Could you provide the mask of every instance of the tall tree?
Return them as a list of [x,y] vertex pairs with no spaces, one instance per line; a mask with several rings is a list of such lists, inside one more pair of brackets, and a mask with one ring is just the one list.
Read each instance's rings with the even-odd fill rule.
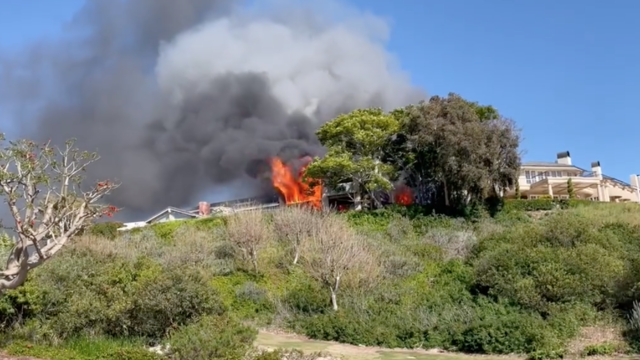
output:
[[316,133],[321,144],[328,149],[328,153],[322,158],[317,158],[306,168],[306,174],[308,178],[322,179],[323,183],[330,188],[337,189],[345,182],[349,182],[353,184],[354,201],[358,210],[361,206],[362,200],[365,196],[370,200],[366,204],[371,205],[378,203],[376,192],[382,190],[389,190],[393,187],[390,179],[393,175],[394,167],[381,161],[384,154],[384,146],[391,135],[399,131],[399,123],[395,117],[378,108],[357,110],[350,113],[341,115],[321,127]]
[[567,190],[569,199],[575,199],[576,195],[575,196],[575,191],[573,183],[572,178],[569,178],[567,181]]
[[21,140],[14,142],[7,142],[2,134],[0,141],[4,146],[0,151],[0,194],[4,197],[14,223],[8,227],[15,231],[17,238],[10,252],[6,268],[0,272],[0,293],[8,289],[14,289],[23,284],[27,277],[28,272],[51,258],[77,234],[89,225],[91,220],[106,215],[111,217],[117,208],[99,203],[102,198],[116,188],[119,184],[109,181],[99,181],[92,185],[85,184],[83,173],[86,167],[99,159],[99,155],[74,148],[74,140],[68,141],[63,148],[52,147],[48,144],[41,145],[29,140]]
[[516,181],[520,165],[519,142],[519,132],[512,121],[501,116],[495,108],[468,101],[456,94],[451,93],[446,98],[435,96],[424,102],[393,112],[400,125],[400,132],[387,142],[385,161],[392,164],[403,172],[403,177],[413,186],[428,192],[428,201],[440,203],[447,207],[462,205],[472,200],[481,200],[490,196],[499,196]]

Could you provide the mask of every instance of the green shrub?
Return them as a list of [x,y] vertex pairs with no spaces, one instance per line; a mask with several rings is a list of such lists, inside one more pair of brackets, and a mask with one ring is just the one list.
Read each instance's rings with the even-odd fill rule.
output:
[[559,203],[550,199],[534,199],[530,200],[522,199],[510,199],[505,201],[503,211],[533,211],[552,210],[558,207]]
[[594,306],[603,306],[610,305],[618,291],[618,285],[625,271],[625,255],[619,242],[597,231],[596,226],[583,217],[562,212],[550,216],[535,224],[527,224],[506,229],[500,233],[494,234],[480,242],[473,261],[476,275],[476,291],[498,298],[508,299],[527,308],[546,314],[552,304],[584,303]]
[[322,314],[327,310],[330,303],[325,290],[317,283],[309,281],[301,281],[294,284],[284,295],[283,300],[284,304],[299,314],[306,315]]
[[237,360],[241,360],[251,347],[257,335],[257,331],[227,316],[205,316],[195,323],[188,325],[177,330],[172,334],[169,340],[172,352],[171,359],[176,360],[210,360],[214,359]]
[[573,199],[565,200],[567,199],[561,199],[541,198],[539,199],[533,199],[529,200],[525,199],[509,199],[505,200],[502,210],[507,212],[516,211],[539,211],[559,209],[564,209],[588,206],[596,206],[600,203],[587,200]]
[[152,271],[142,275],[136,280],[132,304],[127,313],[130,331],[137,336],[153,338],[161,338],[169,330],[188,323],[203,314],[222,314],[225,310],[214,289],[210,287],[202,276],[197,270],[188,268],[175,269]]
[[16,356],[27,356],[50,359],[51,360],[160,360],[165,358],[143,348],[143,343],[116,340],[103,338],[94,339],[80,338],[78,339],[72,339],[66,343],[60,346],[42,345],[26,343],[21,341],[15,342],[4,348],[7,353]]
[[253,318],[261,316],[269,318],[273,315],[275,308],[273,303],[269,296],[268,292],[251,281],[249,281],[240,286],[236,290],[236,297],[232,307],[238,314],[244,318]]
[[168,222],[163,222],[151,225],[150,227],[155,234],[163,243],[168,244],[173,240],[173,236],[175,231],[182,226],[189,226],[186,221],[166,221]]
[[547,349],[537,350],[532,352],[527,355],[527,360],[553,360],[560,359],[564,358],[566,351],[562,349],[553,350]]
[[98,223],[93,225],[88,229],[90,234],[96,236],[100,236],[104,237],[108,239],[115,239],[119,234],[117,229],[122,227],[125,225],[120,222],[104,222],[102,223]]
[[555,340],[552,329],[548,326],[540,316],[534,313],[523,312],[511,307],[481,302],[482,310],[469,326],[461,333],[459,339],[453,343],[458,349],[465,352],[490,354],[529,353],[533,351],[551,346]]
[[225,226],[226,222],[226,217],[218,216],[213,216],[192,220],[186,220],[185,222],[190,226],[192,226],[199,230],[207,230],[219,228]]
[[141,258],[134,262],[112,257],[101,257],[85,251],[68,251],[37,269],[23,288],[6,293],[14,308],[27,309],[26,313],[21,314],[20,326],[13,334],[33,341],[44,340],[55,342],[83,335],[93,336],[100,335],[160,338],[171,328],[182,325],[203,314],[223,312],[223,307],[214,290],[208,284],[196,268],[166,268],[149,259]]
[[614,354],[616,351],[616,345],[609,343],[605,343],[601,344],[590,345],[586,346],[583,352],[583,356],[605,356]]

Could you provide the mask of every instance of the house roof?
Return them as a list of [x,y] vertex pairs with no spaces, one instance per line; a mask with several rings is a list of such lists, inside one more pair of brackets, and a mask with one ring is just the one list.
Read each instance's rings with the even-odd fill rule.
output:
[[[279,199],[277,195],[269,195],[265,196],[261,196],[244,198],[225,201],[208,203],[211,208],[220,207],[231,207],[244,206],[248,204],[270,204],[279,203]],[[199,206],[197,205],[188,210],[197,213]]]
[[184,215],[190,217],[194,218],[198,217],[198,215],[192,212],[185,210],[173,207],[167,207],[167,208],[153,216],[144,222],[148,223],[152,222],[163,215],[167,213],[176,213]]
[[523,162],[522,165],[523,167],[530,166],[550,167],[554,167],[571,168],[581,169],[573,165],[561,164],[554,162],[549,162],[533,161],[531,162]]

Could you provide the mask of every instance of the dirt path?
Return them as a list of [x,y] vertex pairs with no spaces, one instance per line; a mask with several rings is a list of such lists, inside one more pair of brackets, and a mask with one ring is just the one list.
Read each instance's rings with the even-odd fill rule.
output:
[[0,360],[42,360],[31,357],[23,357],[25,356],[16,357],[10,356],[3,353],[0,353]]
[[324,341],[312,340],[300,335],[278,333],[269,331],[261,331],[256,341],[257,346],[270,349],[279,348],[297,348],[306,352],[324,352],[342,357],[346,359],[363,360],[402,360],[406,359],[427,360],[469,360],[473,359],[494,360],[521,360],[522,358],[514,356],[492,356],[470,355],[451,353],[436,349],[427,350],[388,349],[376,347],[350,345]]

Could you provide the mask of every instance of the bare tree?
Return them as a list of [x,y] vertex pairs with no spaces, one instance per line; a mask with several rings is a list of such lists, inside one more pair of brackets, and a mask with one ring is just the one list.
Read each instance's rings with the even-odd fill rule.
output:
[[5,228],[14,230],[16,234],[15,244],[10,252],[5,270],[0,272],[0,293],[8,289],[15,289],[25,282],[28,272],[51,258],[75,235],[90,224],[91,220],[105,215],[112,216],[118,209],[113,206],[100,204],[99,200],[120,185],[114,182],[101,180],[92,186],[83,185],[85,167],[100,159],[97,154],[79,150],[74,147],[74,140],[67,141],[64,148],[53,147],[48,143],[41,145],[29,140],[7,141],[4,135],[0,135],[3,146],[0,150],[0,193],[4,197],[14,224]]
[[264,212],[260,209],[253,209],[243,211],[228,217],[226,230],[230,241],[241,250],[244,259],[250,261],[253,267],[255,272],[258,272],[258,251],[261,245],[271,237],[271,229],[268,224],[264,221]]
[[332,309],[338,311],[337,294],[344,277],[351,271],[359,267],[365,267],[373,262],[373,258],[366,245],[364,238],[355,233],[343,219],[334,215],[325,217],[322,227],[315,227],[314,232],[304,244],[304,258],[310,275],[314,277],[330,290]]
[[274,213],[273,222],[275,234],[280,240],[284,240],[290,245],[293,252],[293,265],[297,264],[300,257],[301,246],[304,241],[313,235],[314,229],[321,224],[323,218],[322,213],[307,206],[288,206],[280,209]]

